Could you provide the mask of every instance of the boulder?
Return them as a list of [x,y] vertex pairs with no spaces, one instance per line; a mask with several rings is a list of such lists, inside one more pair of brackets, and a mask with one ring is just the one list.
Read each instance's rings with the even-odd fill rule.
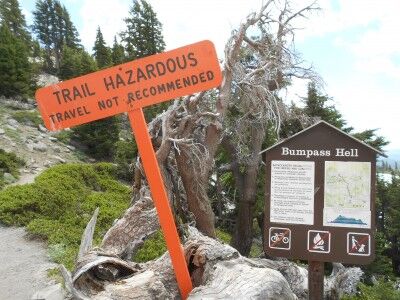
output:
[[19,122],[14,119],[10,118],[7,120],[7,122],[10,126],[17,127],[18,127],[19,123]]
[[39,131],[44,132],[42,133],[47,133],[48,131],[43,125],[39,124],[38,127]]
[[64,300],[66,295],[65,296],[65,292],[62,287],[61,284],[56,284],[47,287],[35,293],[31,298],[31,300]]
[[16,181],[16,179],[12,174],[5,172],[7,173],[4,173],[3,177],[5,182],[8,184],[12,183]]
[[37,143],[33,145],[33,149],[37,151],[44,152],[46,152],[48,147],[47,146],[47,145],[41,142],[37,142]]

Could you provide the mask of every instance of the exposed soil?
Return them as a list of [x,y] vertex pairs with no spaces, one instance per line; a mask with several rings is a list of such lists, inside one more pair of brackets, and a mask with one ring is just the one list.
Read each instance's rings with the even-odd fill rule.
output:
[[34,293],[50,285],[54,284],[54,281],[50,280],[47,275],[47,270],[58,266],[50,261],[47,255],[47,251],[44,244],[35,240],[31,240],[26,237],[26,233],[23,228],[7,227],[0,226],[0,256],[1,260],[0,267],[0,300],[24,300],[31,299]]

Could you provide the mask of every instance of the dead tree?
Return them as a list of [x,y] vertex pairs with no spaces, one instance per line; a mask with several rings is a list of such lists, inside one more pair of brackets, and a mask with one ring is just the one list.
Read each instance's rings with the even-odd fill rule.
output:
[[[284,106],[277,96],[277,92],[286,86],[292,77],[312,78],[316,75],[309,69],[302,67],[302,62],[293,47],[294,29],[291,22],[315,8],[311,5],[294,12],[287,1],[278,1],[270,0],[256,13],[252,14],[233,33],[226,46],[223,67],[223,81],[218,90],[187,97],[182,101],[176,101],[172,107],[152,121],[150,128],[159,161],[170,196],[181,211],[183,206],[189,210],[199,230],[210,237],[215,237],[214,215],[207,192],[211,175],[216,172],[214,159],[217,152],[222,146],[229,155],[229,163],[221,167],[221,171],[233,173],[238,194],[236,230],[233,239],[233,246],[246,256],[249,252],[252,240],[252,228],[260,161],[260,153],[267,130],[267,126],[273,126],[278,133],[283,116]],[[251,37],[256,33],[256,38]]]
[[[96,299],[100,300],[117,299],[180,299],[179,293],[168,252],[158,259],[142,264],[132,262],[129,258],[142,242],[145,237],[151,235],[158,227],[158,220],[147,189],[143,187],[139,200],[128,209],[123,217],[115,223],[106,234],[100,247],[92,248],[92,240],[98,211],[96,210],[83,235],[76,268],[71,275],[62,265],[61,269],[66,287],[74,299]],[[216,240],[203,235],[196,228],[188,226],[185,231],[184,246],[186,260],[194,287],[188,299],[307,299],[307,269],[286,260],[251,259],[241,256],[237,250]],[[345,268],[337,263],[331,276],[326,278],[325,283],[326,299],[338,299],[345,294],[353,294],[363,272],[358,268]]]

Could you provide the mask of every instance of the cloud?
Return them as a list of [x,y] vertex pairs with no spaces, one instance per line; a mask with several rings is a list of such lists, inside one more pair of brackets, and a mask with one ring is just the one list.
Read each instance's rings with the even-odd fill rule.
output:
[[[323,10],[316,12],[312,12],[307,19],[299,19],[294,26],[303,29],[296,32],[297,49],[301,52],[306,50],[298,47],[305,41],[331,41],[334,48],[329,52],[341,50],[341,54],[347,56],[347,60],[335,55],[334,62],[330,61],[326,53],[313,52],[312,57],[304,57],[311,62],[318,62],[316,66],[327,84],[325,91],[329,96],[333,97],[338,108],[348,122],[358,130],[364,130],[370,128],[382,128],[379,134],[383,134],[393,142],[388,148],[400,148],[400,142],[394,123],[397,119],[398,105],[396,101],[398,94],[395,89],[379,80],[382,76],[393,82],[400,80],[400,66],[398,62],[400,55],[400,39],[396,38],[400,27],[400,18],[396,15],[400,7],[400,2],[391,0],[374,1],[370,0],[319,0],[318,4]],[[224,46],[233,30],[237,29],[240,23],[250,13],[258,10],[265,1],[259,0],[208,0],[198,1],[176,0],[148,0],[156,12],[159,19],[163,25],[163,32],[168,50],[205,39],[213,41],[216,46],[219,57],[223,57]],[[107,43],[111,45],[114,36],[126,27],[123,20],[128,14],[129,8],[132,4],[132,0],[81,0],[80,16],[82,24],[79,29],[82,40],[89,51],[93,48],[97,26],[100,26]],[[306,95],[306,82],[294,81],[294,85],[287,90],[288,100]],[[294,11],[313,1],[295,0],[293,4]],[[342,66],[343,74],[339,75],[331,69],[332,63]],[[77,0],[68,0],[72,5],[76,5]]]
[[118,35],[120,31],[124,29],[125,25],[123,19],[128,16],[129,9],[132,1],[124,0],[115,0],[111,1],[107,0],[83,0],[79,13],[82,20],[82,25],[79,30],[82,41],[85,47],[88,51],[92,50],[95,40],[97,27],[100,26],[103,35],[107,44],[111,46],[115,35]]

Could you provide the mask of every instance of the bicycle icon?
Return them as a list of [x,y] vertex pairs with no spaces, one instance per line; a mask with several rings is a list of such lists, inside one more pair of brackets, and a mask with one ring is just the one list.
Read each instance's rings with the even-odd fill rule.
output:
[[284,244],[288,244],[289,242],[289,238],[284,235],[284,233],[276,233],[271,237],[271,241],[275,243],[275,242],[279,242],[280,241],[284,243]]
[[269,227],[269,247],[273,249],[275,249],[290,250],[291,246],[291,230],[288,228]]

